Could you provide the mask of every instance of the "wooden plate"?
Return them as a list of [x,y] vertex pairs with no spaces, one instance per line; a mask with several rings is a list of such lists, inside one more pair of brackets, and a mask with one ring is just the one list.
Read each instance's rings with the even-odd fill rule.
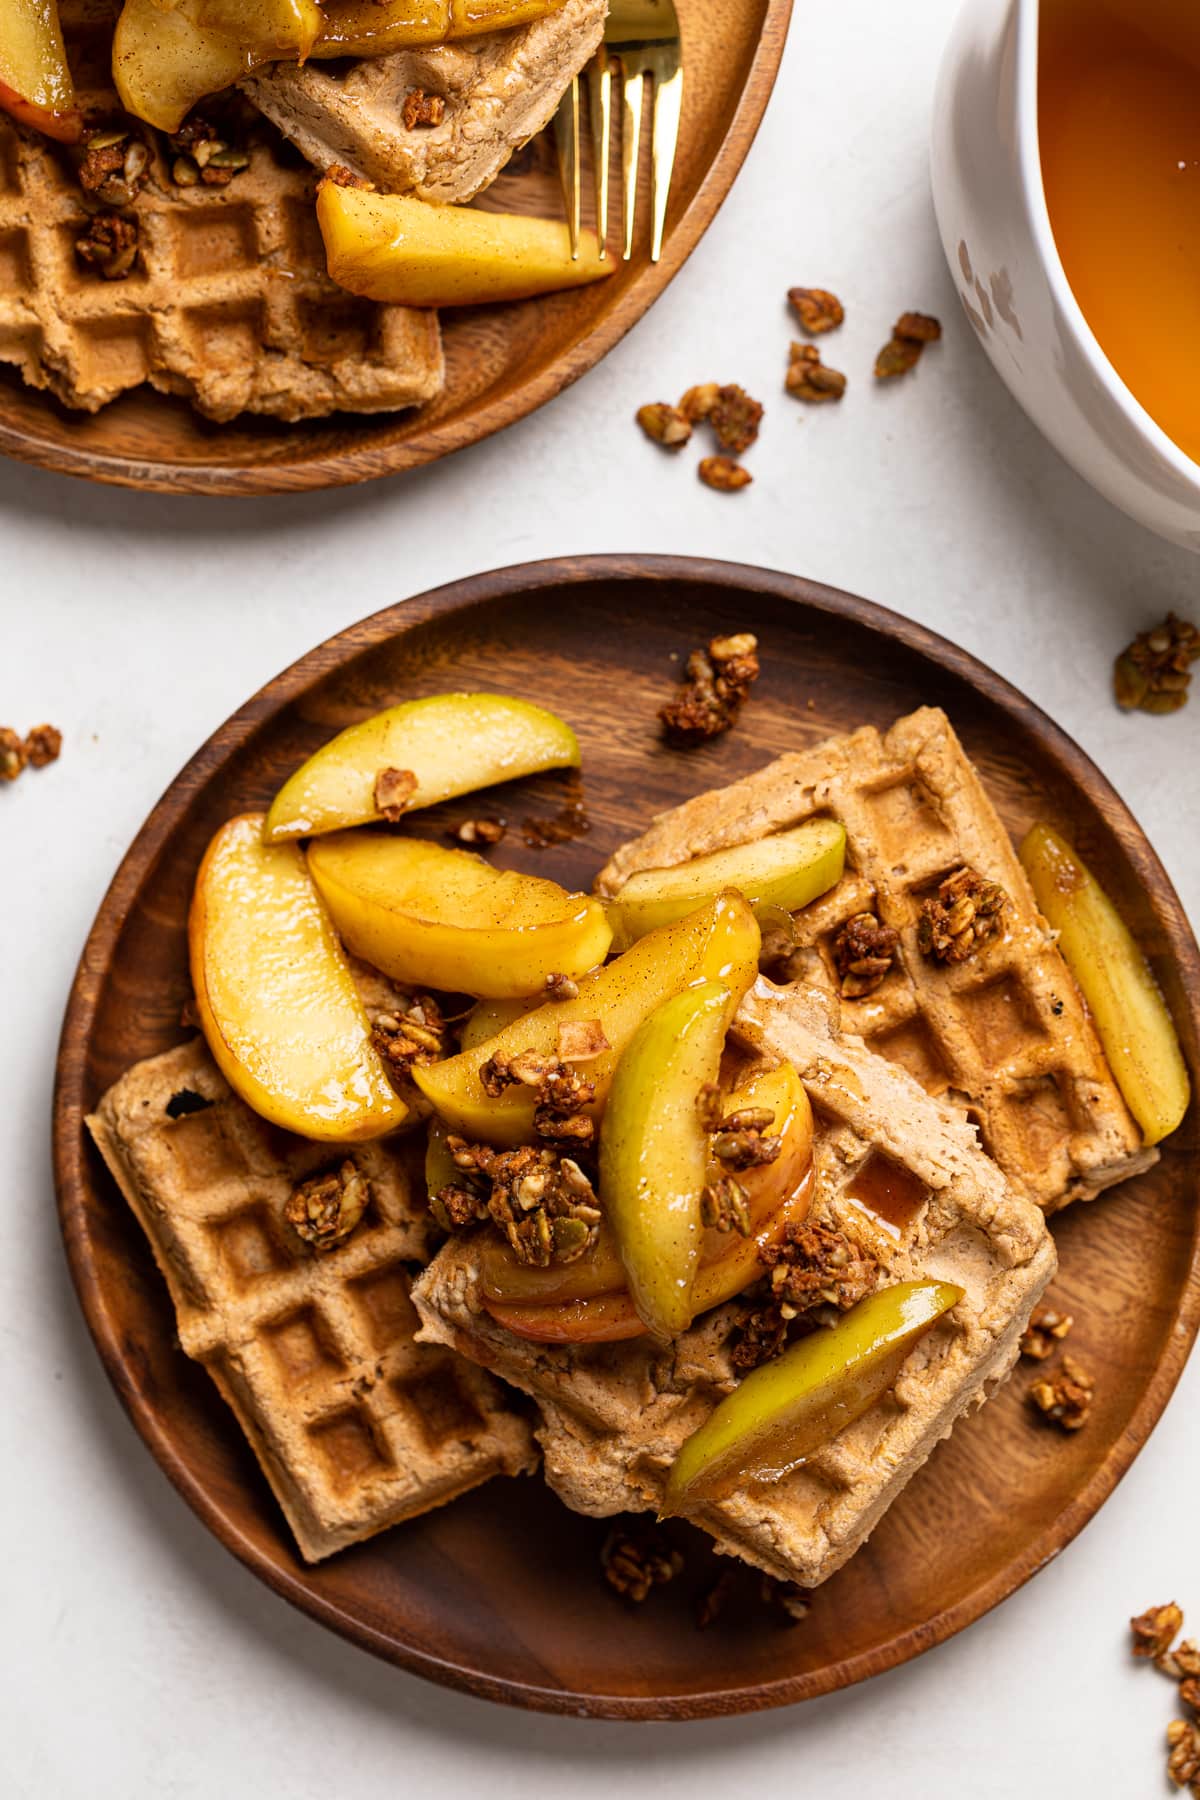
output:
[[[309,1569],[301,1566],[264,1480],[206,1374],[174,1347],[172,1308],[137,1226],[85,1137],[81,1116],[129,1063],[176,1043],[187,982],[183,923],[193,877],[209,834],[234,811],[263,805],[301,758],[348,721],[407,696],[473,685],[523,695],[563,712],[581,732],[591,833],[581,841],[538,853],[506,840],[496,860],[584,885],[613,848],[663,806],[750,770],[775,753],[866,722],[884,723],[925,701],[947,707],[1012,831],[1042,816],[1069,831],[1121,905],[1167,992],[1196,1081],[1200,1007],[1200,954],[1165,873],[1129,812],[1085,755],[1036,707],[961,650],[870,603],[781,574],[685,559],[594,559],[527,566],[467,580],[376,615],[310,653],[256,696],[195,755],[151,814],[116,876],[85,948],[64,1024],[55,1107],[55,1154],[64,1238],[84,1311],[110,1376],[144,1441],[191,1505],[227,1547],[288,1600],[364,1647],[422,1674],[488,1697],[553,1711],[627,1717],[691,1717],[770,1706],[826,1692],[897,1664],[956,1632],[1013,1591],[1075,1536],[1123,1475],[1166,1403],[1196,1332],[1200,1305],[1196,1108],[1149,1175],[1054,1222],[1063,1265],[1054,1293],[1078,1318],[1071,1346],[1097,1376],[1097,1400],[1087,1428],[1070,1438],[1035,1423],[1023,1401],[1029,1367],[937,1451],[852,1562],[819,1591],[803,1624],[775,1629],[745,1596],[706,1632],[696,1629],[692,1610],[716,1560],[689,1536],[687,1572],[632,1617],[598,1579],[603,1523],[570,1515],[537,1480],[499,1481],[449,1508]],[[674,679],[673,657],[715,631],[757,631],[765,670],[737,731],[695,753],[670,752],[657,741],[655,712]],[[488,798],[512,819],[556,809],[562,779],[548,776]],[[466,799],[427,819],[431,831],[479,810]]]
[[[638,255],[608,280],[570,292],[515,304],[443,312],[447,384],[439,400],[414,411],[370,417],[347,414],[290,425],[248,415],[225,426],[207,422],[185,402],[138,388],[95,415],[66,410],[50,395],[25,387],[14,369],[0,367],[0,451],[57,471],[146,490],[246,495],[324,488],[356,483],[417,466],[478,441],[536,409],[593,366],[649,308],[693,250],[722,203],[750,147],[775,81],[793,0],[681,0],[679,7],[686,74],[684,105],[662,260],[649,263],[648,160],[643,157]],[[487,205],[554,218],[563,214],[548,134],[543,134],[488,192]],[[620,170],[614,159],[612,192],[620,214]],[[610,225],[609,246],[616,248],[619,221]],[[584,194],[591,194],[590,163],[584,168]]]

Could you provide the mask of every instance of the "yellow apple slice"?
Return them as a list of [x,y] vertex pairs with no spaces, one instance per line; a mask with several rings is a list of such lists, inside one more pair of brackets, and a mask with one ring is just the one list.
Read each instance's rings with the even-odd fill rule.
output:
[[495,1099],[485,1092],[478,1072],[493,1055],[512,1057],[529,1050],[553,1057],[562,1024],[598,1020],[611,1048],[586,1064],[587,1077],[596,1085],[595,1113],[602,1110],[618,1057],[646,1016],[666,998],[702,980],[722,979],[740,999],[756,977],[761,933],[743,897],[730,892],[674,925],[643,938],[626,953],[580,981],[576,999],[547,1002],[512,1023],[492,1039],[445,1061],[414,1069],[414,1079],[449,1128],[466,1137],[500,1145],[516,1145],[532,1137],[533,1096],[525,1084],[515,1084]]
[[329,276],[348,291],[374,301],[421,307],[460,306],[516,300],[588,283],[609,276],[616,266],[612,258],[601,259],[595,231],[581,231],[577,257],[572,257],[567,223],[520,215],[486,212],[463,206],[435,205],[402,195],[388,195],[340,186],[326,179],[318,191],[317,215],[324,239]]
[[417,779],[405,810],[428,807],[481,788],[555,768],[580,766],[580,749],[574,730],[554,714],[527,701],[494,694],[450,693],[402,703],[347,728],[311,756],[279,790],[268,813],[267,834],[270,841],[329,832],[382,819],[375,798],[375,779],[387,768],[410,773]]
[[459,1046],[463,1052],[488,1042],[514,1021],[544,1003],[545,995],[481,1000],[467,1015],[459,1031]]
[[324,22],[317,0],[126,0],[113,36],[112,73],[124,108],[164,131],[175,132],[195,102],[227,87],[259,65],[278,60],[305,60]]
[[837,884],[843,874],[846,836],[844,826],[829,818],[814,818],[793,829],[753,842],[705,855],[678,866],[636,872],[606,904],[614,932],[614,949],[621,950],[650,930],[660,928],[710,900],[726,887],[740,890],[760,918],[767,909],[799,910]]
[[189,920],[190,961],[198,1014],[210,1050],[232,1088],[261,1116],[304,1137],[333,1141],[358,1141],[396,1130],[409,1111],[394,1092],[371,1042],[369,1025],[346,960],[296,845],[267,846],[262,840],[262,815],[237,816],[216,832],[197,876]]
[[324,0],[325,24],[311,54],[316,58],[380,56],[399,49],[436,44],[530,23],[559,9],[565,0]]
[[698,1104],[705,1085],[716,1083],[727,1030],[737,1002],[722,981],[706,981],[667,999],[646,1018],[623,1052],[614,1075],[601,1138],[598,1188],[604,1212],[616,1238],[635,1308],[650,1334],[663,1340],[686,1329],[693,1316],[692,1290],[699,1261],[702,1232],[701,1199],[710,1154],[709,1137]]
[[892,1387],[916,1342],[963,1296],[963,1289],[948,1283],[919,1281],[895,1284],[870,1295],[844,1314],[834,1325],[807,1335],[777,1358],[751,1372],[682,1446],[671,1469],[662,1507],[663,1516],[679,1514],[729,1493],[744,1481],[778,1481],[860,1417]]
[[343,941],[352,953],[401,983],[492,998],[519,998],[544,985],[550,973],[581,976],[604,962],[612,936],[600,903],[539,877],[497,869],[473,853],[422,840],[353,829],[315,839],[308,848],[308,868]]
[[1190,1081],[1172,1018],[1147,961],[1113,904],[1080,857],[1051,826],[1039,823],[1030,830],[1019,850],[1041,912],[1058,935],[1058,944],[1090,1009],[1109,1065],[1147,1145],[1154,1145],[1180,1125],[1190,1102]]
[[83,124],[67,59],[55,0],[4,0],[0,39],[0,107],[26,125],[62,142],[78,142]]

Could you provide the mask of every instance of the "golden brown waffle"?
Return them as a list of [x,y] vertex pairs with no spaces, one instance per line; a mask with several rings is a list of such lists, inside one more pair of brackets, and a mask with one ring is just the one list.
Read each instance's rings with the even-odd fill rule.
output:
[[[526,26],[376,58],[338,63],[277,64],[243,81],[241,88],[318,169],[340,162],[385,189],[444,204],[467,201],[492,182],[513,153],[549,122],[565,89],[601,43],[608,0],[566,0],[559,10]],[[445,116],[438,126],[406,129],[401,115],[407,94],[416,87],[445,101]]]
[[[139,260],[127,279],[110,281],[77,260],[74,247],[91,213],[67,152],[0,114],[0,361],[15,363],[30,386],[48,388],[67,405],[93,412],[141,383],[187,397],[205,416],[222,422],[249,411],[292,421],[337,411],[391,411],[432,399],[444,385],[438,317],[431,311],[378,305],[350,296],[329,280],[313,206],[315,174],[266,142],[249,145],[250,165],[225,187],[181,187],[171,179],[161,138],[146,131],[153,152],[150,177],[129,212],[139,226]],[[110,0],[64,0],[62,14],[81,102],[90,116],[108,120],[118,107],[107,69],[113,10]]]
[[[817,1586],[849,1557],[958,1418],[981,1404],[1010,1373],[1030,1311],[1054,1273],[1056,1254],[1040,1210],[1015,1196],[958,1111],[926,1095],[904,1071],[833,1029],[831,1001],[817,990],[779,989],[760,979],[739,1015],[739,1032],[768,1059],[793,1062],[813,1102],[816,1121],[814,1221],[842,1230],[881,1262],[883,1282],[931,1278],[960,1284],[966,1296],[910,1353],[894,1391],[798,1470],[774,1484],[754,1484],[695,1515],[721,1551],[739,1556],[780,1579]],[[494,1322],[481,1306],[478,1237],[455,1240],[442,1250],[413,1289],[424,1340],[450,1346],[530,1393],[539,1404],[546,1479],[568,1506],[593,1516],[656,1509],[678,1448],[737,1382],[729,1351],[746,1306],[737,1302],[712,1311],[664,1351],[648,1340],[561,1348],[524,1341]],[[879,1158],[912,1177],[913,1203],[905,1217],[885,1221],[866,1204],[876,1184],[863,1171]]]
[[[296,1181],[331,1163],[330,1146],[308,1142],[267,1125],[231,1093],[199,1038],[134,1066],[108,1090],[87,1125],[145,1231],[175,1303],[181,1347],[207,1368],[249,1440],[306,1559],[312,1561],[449,1501],[498,1473],[529,1472],[537,1463],[529,1428],[490,1378],[445,1352],[415,1346],[410,1269],[430,1254],[433,1230],[427,1208],[413,1191],[411,1150],[404,1140],[358,1144],[347,1152],[369,1181],[371,1198],[364,1219],[341,1247],[315,1255],[290,1232],[282,1213]],[[166,1107],[180,1093],[211,1104],[172,1118]]]
[[[847,874],[828,895],[795,915],[799,951],[790,964],[791,976],[840,993],[833,943],[849,916],[871,910],[900,934],[901,959],[873,994],[841,1001],[842,1025],[915,1075],[928,1092],[965,1103],[983,1144],[1018,1191],[1051,1212],[1073,1200],[1086,1199],[1155,1162],[1121,1097],[1079,993],[1043,918],[1006,832],[943,711],[923,707],[882,733],[871,727],[776,760],[739,783],[700,795],[657,819],[646,834],[620,848],[601,873],[596,889],[610,896],[637,870],[680,864],[708,852],[764,837],[815,815],[832,815],[847,831]],[[965,864],[1002,886],[1011,900],[1003,933],[983,942],[967,962],[948,967],[921,953],[916,939],[920,905],[945,876]]]

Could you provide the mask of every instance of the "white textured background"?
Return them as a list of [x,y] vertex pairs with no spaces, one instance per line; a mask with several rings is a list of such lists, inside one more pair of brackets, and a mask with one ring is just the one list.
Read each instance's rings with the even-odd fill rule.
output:
[[[198,743],[257,686],[328,633],[404,594],[501,563],[579,551],[679,551],[744,559],[807,574],[864,593],[953,637],[1029,692],[1093,754],[1144,823],[1193,915],[1200,911],[1199,700],[1173,720],[1120,717],[1106,697],[1110,658],[1131,633],[1173,607],[1198,617],[1200,563],[1150,538],[1095,498],[1037,437],[997,382],[959,313],[936,241],[927,187],[926,136],[932,81],[955,0],[798,8],[783,72],[759,140],[726,208],[672,289],[607,362],[535,418],[439,467],[354,492],[252,503],[170,500],[94,488],[8,464],[0,468],[0,722],[55,721],[67,734],[62,763],[0,795],[0,1010],[4,1023],[4,1232],[0,1268],[0,1540],[6,1548],[0,1603],[0,1793],[43,1799],[286,1795],[302,1800],[379,1795],[608,1796],[618,1782],[657,1800],[704,1794],[1047,1796],[1131,1800],[1166,1792],[1161,1743],[1173,1707],[1170,1684],[1128,1662],[1124,1622],[1131,1610],[1177,1595],[1200,1629],[1199,1364],[1192,1365],[1151,1442],[1103,1512],[1068,1553],[998,1612],[915,1664],[841,1696],[768,1716],[687,1726],[612,1726],[515,1714],[434,1689],[368,1659],[285,1607],[228,1557],[174,1495],[120,1414],[76,1313],[56,1232],[48,1153],[50,1086],[61,1010],[82,939],[120,854],[158,794]],[[671,464],[633,432],[634,407],[708,378],[736,379],[770,403],[749,492],[729,499],[699,487],[692,457]],[[778,392],[789,333],[781,297],[793,282],[829,285],[848,301],[851,317],[827,354],[854,379],[840,409],[803,410]],[[898,310],[939,312],[949,329],[913,379],[876,394],[864,373]]]

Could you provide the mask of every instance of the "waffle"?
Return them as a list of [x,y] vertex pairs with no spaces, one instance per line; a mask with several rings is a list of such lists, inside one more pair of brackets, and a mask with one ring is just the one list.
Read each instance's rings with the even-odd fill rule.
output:
[[[1010,1372],[1029,1313],[1056,1269],[1055,1249],[1039,1209],[1015,1196],[958,1111],[924,1093],[907,1073],[834,1029],[832,1003],[817,990],[779,989],[761,978],[739,1014],[739,1030],[765,1058],[791,1060],[811,1096],[816,1122],[814,1220],[843,1230],[881,1262],[884,1281],[933,1278],[962,1285],[966,1297],[912,1350],[894,1390],[803,1466],[775,1484],[752,1484],[694,1515],[723,1553],[737,1555],[777,1578],[815,1587],[846,1561],[959,1417],[981,1404]],[[592,1516],[656,1509],[679,1447],[735,1384],[730,1342],[746,1308],[736,1302],[709,1313],[664,1351],[644,1339],[606,1345],[553,1347],[516,1338],[481,1309],[477,1238],[448,1243],[418,1281],[412,1295],[423,1324],[419,1339],[452,1347],[531,1394],[540,1408],[545,1478],[569,1507]],[[863,1169],[878,1156],[914,1177],[917,1203],[903,1223],[884,1221],[853,1194],[868,1192]]]
[[[415,1200],[405,1140],[356,1145],[348,1153],[371,1184],[365,1219],[340,1248],[318,1256],[299,1243],[282,1219],[294,1183],[330,1163],[330,1146],[305,1141],[266,1124],[231,1093],[200,1039],[135,1065],[108,1090],[87,1125],[146,1233],[175,1305],[181,1346],[208,1370],[249,1440],[307,1561],[311,1562],[451,1500],[496,1474],[527,1472],[537,1465],[529,1429],[488,1376],[444,1352],[415,1346],[410,1267],[431,1253],[433,1227],[424,1204]],[[212,1104],[172,1119],[166,1103],[184,1089]]]
[[[549,122],[565,89],[600,44],[607,12],[607,0],[566,0],[559,10],[526,26],[451,43],[343,63],[277,64],[242,81],[242,90],[318,169],[340,162],[385,189],[443,203],[467,201],[493,181],[511,155]],[[445,118],[437,127],[406,129],[400,116],[406,95],[415,87],[446,100]]]
[[[163,392],[184,395],[205,416],[223,422],[247,411],[293,421],[337,411],[378,412],[413,406],[437,396],[444,382],[439,325],[433,311],[378,305],[352,297],[329,280],[313,205],[315,175],[266,142],[248,144],[251,162],[227,187],[180,187],[170,177],[161,140],[151,132],[152,170],[131,211],[139,227],[139,260],[127,279],[110,281],[78,261],[73,250],[91,212],[66,152],[0,114],[0,361],[16,364],[27,384],[51,390],[65,405],[93,412],[144,382]],[[63,0],[62,15],[82,106],[91,116],[112,117],[118,107],[107,69],[114,9],[109,0]]]
[[[650,830],[618,851],[598,877],[597,891],[611,896],[636,870],[675,865],[711,851],[764,837],[819,813],[836,817],[847,830],[847,872],[832,892],[794,916],[799,949],[788,970],[792,976],[840,993],[832,946],[843,923],[856,912],[874,911],[901,936],[901,960],[869,997],[841,1000],[842,1025],[915,1075],[930,1094],[962,1100],[986,1147],[1018,1192],[1052,1212],[1072,1200],[1087,1199],[1155,1162],[1121,1097],[1075,983],[1042,917],[1008,836],[944,713],[923,707],[882,734],[871,726],[776,760],[741,782],[697,797],[656,819]],[[981,944],[973,958],[955,966],[941,965],[916,946],[919,905],[947,874],[965,863],[1002,886],[1012,902],[1005,932]]]

